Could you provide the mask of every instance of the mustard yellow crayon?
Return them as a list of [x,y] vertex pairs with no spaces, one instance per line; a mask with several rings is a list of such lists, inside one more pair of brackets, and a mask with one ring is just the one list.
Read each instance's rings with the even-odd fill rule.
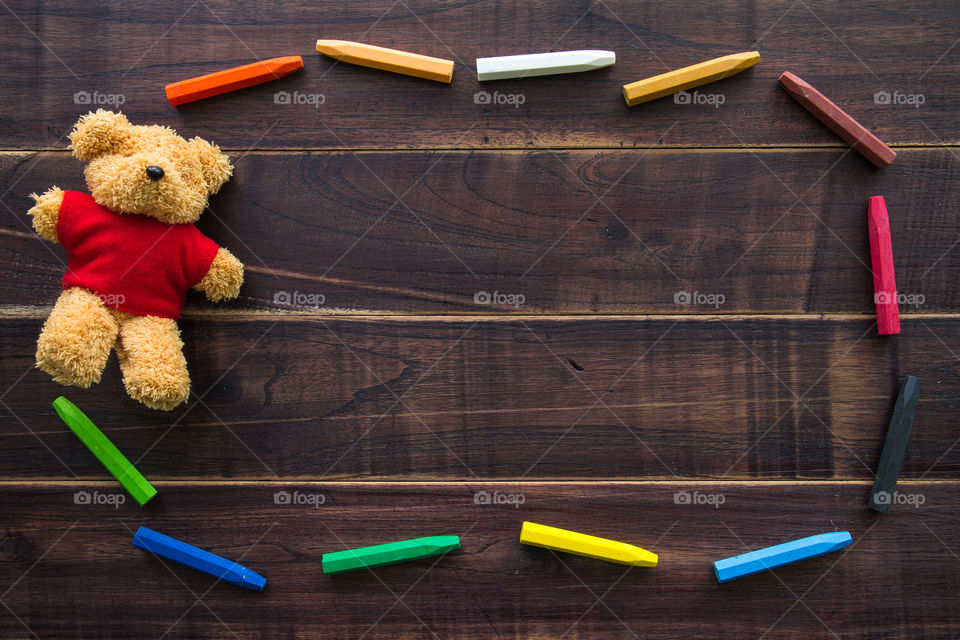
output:
[[654,567],[658,565],[658,556],[650,551],[625,543],[552,527],[529,522],[523,522],[520,539],[521,543],[574,554],[615,563],[635,566]]
[[451,83],[454,69],[454,61],[354,42],[337,40],[318,40],[315,47],[318,52],[345,62],[436,81],[446,83]]
[[623,86],[623,94],[628,106],[633,106],[728,77],[736,74],[760,62],[759,52],[753,51],[729,55],[700,63],[628,84]]

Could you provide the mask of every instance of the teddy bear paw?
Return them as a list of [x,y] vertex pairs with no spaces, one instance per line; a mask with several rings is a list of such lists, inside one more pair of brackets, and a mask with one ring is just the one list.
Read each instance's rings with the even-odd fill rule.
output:
[[189,397],[190,391],[189,380],[161,379],[155,375],[148,378],[131,379],[128,375],[124,377],[124,386],[131,397],[149,408],[157,410],[168,411],[186,402]]
[[90,363],[81,353],[71,353],[68,349],[58,347],[50,341],[40,341],[36,355],[36,366],[50,375],[54,382],[64,385],[86,388],[100,381],[102,373],[102,369]]

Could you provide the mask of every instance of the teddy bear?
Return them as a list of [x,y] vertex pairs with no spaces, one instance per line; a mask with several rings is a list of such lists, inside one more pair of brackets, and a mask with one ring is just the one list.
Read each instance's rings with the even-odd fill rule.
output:
[[64,247],[68,260],[62,291],[39,336],[36,356],[37,366],[61,384],[85,388],[99,381],[111,351],[116,349],[125,388],[131,397],[152,409],[170,410],[189,399],[190,381],[177,323],[188,288],[202,291],[211,302],[238,297],[243,278],[243,263],[194,227],[209,199],[232,176],[233,166],[217,146],[197,137],[187,140],[166,126],[133,126],[123,114],[100,109],[80,118],[70,136],[72,155],[86,164],[84,172],[89,193],[51,188],[42,195],[31,194],[36,203],[29,211],[37,234]]

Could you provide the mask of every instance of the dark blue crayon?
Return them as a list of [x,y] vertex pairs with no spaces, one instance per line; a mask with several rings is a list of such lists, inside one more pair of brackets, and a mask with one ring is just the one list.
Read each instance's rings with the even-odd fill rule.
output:
[[266,583],[266,579],[255,572],[239,564],[155,531],[141,525],[134,536],[133,545],[152,552],[157,555],[183,564],[244,588],[261,591]]

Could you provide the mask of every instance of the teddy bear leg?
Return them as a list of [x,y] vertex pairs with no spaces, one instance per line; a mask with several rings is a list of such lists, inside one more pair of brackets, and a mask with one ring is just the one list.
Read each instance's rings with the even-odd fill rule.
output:
[[187,401],[190,391],[190,381],[182,349],[183,345],[176,322],[172,319],[153,316],[138,316],[123,313],[120,323],[119,339],[116,346],[124,384],[130,396],[152,409],[169,410]]
[[62,292],[44,326],[38,341],[36,357],[37,366],[52,376],[53,380],[61,384],[85,388],[99,381],[118,333],[119,325],[110,311],[96,295],[84,288],[74,287]]

